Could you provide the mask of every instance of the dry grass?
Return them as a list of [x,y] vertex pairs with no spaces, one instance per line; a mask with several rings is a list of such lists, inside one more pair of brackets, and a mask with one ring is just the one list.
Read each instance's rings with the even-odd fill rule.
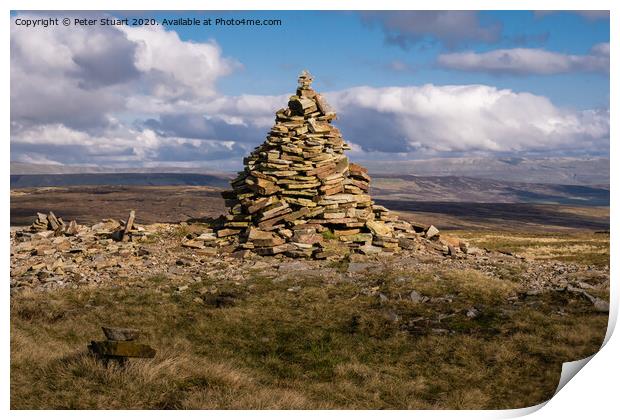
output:
[[477,246],[500,251],[508,250],[532,259],[545,260],[555,260],[599,267],[609,267],[610,258],[609,243],[609,234],[588,232],[566,232],[560,235],[556,233],[541,233],[536,235],[529,233],[520,234],[512,232],[493,232],[489,233],[457,232],[457,234]]
[[[474,270],[457,270],[446,267],[415,272],[386,266],[386,270],[328,282],[318,277],[276,277],[257,272],[240,285],[204,276],[203,281],[178,295],[163,276],[115,287],[18,294],[11,299],[11,405],[12,409],[69,408],[171,408],[318,409],[329,408],[384,409],[477,408],[514,408],[534,405],[549,398],[557,385],[562,362],[588,356],[598,349],[605,333],[608,316],[595,313],[587,302],[550,292],[531,298],[516,308],[507,298],[519,293],[518,272],[495,276]],[[146,332],[145,340],[159,351],[153,360],[132,360],[125,368],[102,364],[85,353],[86,343],[101,336],[100,326],[108,324],[136,327]],[[221,308],[207,290],[234,297],[234,302]],[[413,290],[434,300],[419,304],[408,298]],[[481,312],[477,318],[466,317],[467,310],[475,306]],[[297,292],[288,291],[294,284],[303,286]]]

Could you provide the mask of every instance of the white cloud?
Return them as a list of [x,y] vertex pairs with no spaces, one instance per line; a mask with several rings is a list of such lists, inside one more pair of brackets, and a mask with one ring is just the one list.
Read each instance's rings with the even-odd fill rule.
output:
[[108,129],[98,134],[93,134],[83,131],[70,128],[62,124],[50,124],[48,125],[38,125],[24,130],[12,138],[13,145],[18,147],[27,145],[44,148],[57,147],[64,149],[73,147],[77,150],[83,149],[88,150],[90,155],[108,159],[114,159],[118,157],[122,159],[138,160],[148,158],[148,152],[157,149],[161,141],[152,130],[139,131],[123,126]]
[[[460,154],[547,151],[605,153],[609,147],[609,111],[576,111],[559,108],[542,96],[481,85],[447,86],[424,85],[420,86],[378,88],[360,87],[324,94],[340,114],[335,123],[354,146],[354,154],[358,160],[398,154],[418,157],[448,154]],[[251,101],[244,97],[222,97],[215,101],[210,114],[162,114],[136,128],[121,124],[95,135],[58,125],[44,125],[21,131],[12,137],[12,148],[16,154],[46,153],[50,160],[75,163],[126,164],[142,166],[158,162],[196,162],[229,161],[228,168],[241,166],[241,158],[264,140],[267,130],[273,123],[273,110],[286,105],[286,97],[252,96]]]
[[[206,161],[226,153],[241,153],[241,149],[232,144],[230,139],[201,138],[198,145],[195,139],[178,137],[173,133],[165,135],[140,124],[139,118],[156,118],[167,113],[194,113],[217,112],[218,105],[216,85],[218,80],[241,66],[237,61],[223,56],[219,45],[213,40],[200,43],[181,40],[177,34],[159,27],[55,27],[32,29],[11,25],[11,157],[23,161],[79,163],[105,163],[122,162],[137,166],[149,161],[170,159],[175,156],[185,160],[202,159]],[[252,98],[236,100],[242,106],[252,106]],[[21,19],[41,17],[28,14],[20,14]],[[253,124],[254,120],[245,118],[238,123]],[[224,102],[222,108],[231,107]]]
[[[34,30],[11,24],[11,118],[13,122],[28,124],[42,124],[61,123],[77,129],[107,126],[112,115],[125,111],[141,110],[136,104],[146,97],[146,103],[175,109],[177,105],[181,108],[212,98],[216,94],[216,81],[239,67],[239,62],[223,56],[220,48],[214,40],[201,43],[182,41],[175,32],[167,31],[161,27],[51,27]],[[25,18],[36,16],[25,14],[18,17]]]
[[482,85],[446,86],[425,85],[421,86],[381,88],[362,87],[329,94],[329,99],[340,113],[339,125],[350,140],[359,145],[366,151],[428,154],[454,152],[512,152],[561,149],[604,150],[608,148],[609,134],[609,111],[571,111],[556,107],[545,97]]
[[474,52],[464,52],[440,54],[437,61],[440,66],[447,68],[466,71],[479,71],[497,74],[515,74],[519,75],[534,74],[555,74],[573,72],[598,72],[605,73],[609,72],[609,43],[601,43],[592,47],[590,54],[584,55],[577,55],[565,54],[538,49],[519,48],[494,50],[480,53]]
[[215,84],[218,79],[229,74],[236,68],[240,67],[240,63],[232,59],[223,57],[220,48],[216,42],[212,40],[202,43],[198,43],[181,40],[176,32],[162,30],[161,26],[127,27],[123,25],[122,30],[130,41],[136,44],[135,65],[143,73],[147,74],[152,83],[151,93],[158,97],[169,99],[175,99],[181,97],[207,97],[215,94]]
[[599,56],[606,56],[608,60],[609,59],[610,51],[610,43],[598,43],[593,46],[591,50],[592,54]]
[[14,161],[22,163],[41,165],[62,165],[63,163],[59,161],[55,161],[48,158],[46,155],[34,152],[30,153],[16,153]]
[[199,140],[173,136],[164,136],[148,128],[137,129],[122,125],[95,134],[69,128],[61,124],[51,124],[37,126],[23,130],[12,137],[12,152],[20,162],[70,163],[131,166],[144,166],[151,162],[184,161],[189,162],[217,160],[234,155],[239,158],[250,149],[240,148],[235,141],[229,141],[214,139],[205,139]]

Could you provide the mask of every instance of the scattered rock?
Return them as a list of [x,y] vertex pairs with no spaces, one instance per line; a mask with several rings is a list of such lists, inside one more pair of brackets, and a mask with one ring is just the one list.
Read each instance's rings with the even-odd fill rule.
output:
[[474,319],[478,317],[480,313],[479,310],[474,307],[473,307],[466,310],[466,316],[471,319]]
[[301,261],[292,261],[294,262],[289,262],[281,264],[278,265],[278,271],[281,272],[287,272],[296,271],[307,270],[310,268],[307,263],[305,263]]
[[374,265],[371,263],[351,262],[350,262],[348,266],[347,271],[349,273],[356,273],[363,272],[367,270]]
[[594,298],[592,302],[596,311],[606,313],[610,312],[609,311],[609,302],[603,300],[598,298]]
[[185,271],[182,267],[176,266],[171,266],[173,267],[169,267],[167,271],[170,275],[182,276],[185,272]]
[[434,237],[439,234],[439,231],[435,226],[431,225],[427,230],[425,233],[425,237],[428,239],[430,239]]
[[410,300],[415,303],[420,303],[426,301],[424,300],[428,300],[428,298],[426,298],[415,290],[413,290],[410,294]]
[[407,250],[416,250],[418,245],[418,243],[416,240],[407,238],[399,238],[398,240],[398,244],[400,248]]
[[239,259],[243,259],[247,258],[251,255],[251,251],[246,249],[241,250],[235,251],[230,255],[233,257]]
[[583,296],[584,297],[591,302],[594,307],[596,311],[600,312],[609,313],[609,302],[592,295],[586,291],[580,288],[575,287],[568,285],[565,289],[566,291]]
[[358,251],[362,253],[363,254],[368,255],[377,254],[382,252],[382,248],[372,245],[367,244],[358,248]]
[[140,330],[128,328],[113,327],[109,327],[101,326],[104,334],[108,340],[121,341],[129,341],[136,340],[140,334]]
[[393,229],[389,226],[384,223],[385,222],[375,221],[368,221],[366,222],[366,226],[374,235],[383,236],[388,236],[392,233]]

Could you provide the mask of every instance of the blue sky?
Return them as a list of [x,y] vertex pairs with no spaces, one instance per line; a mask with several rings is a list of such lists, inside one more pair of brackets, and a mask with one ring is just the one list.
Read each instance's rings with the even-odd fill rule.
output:
[[[106,166],[178,166],[220,169],[240,169],[242,157],[263,141],[278,108],[286,106],[288,96],[294,92],[299,71],[309,69],[315,77],[314,89],[322,92],[340,115],[336,124],[352,147],[352,159],[399,160],[452,156],[609,156],[609,15],[604,12],[457,11],[406,11],[386,12],[324,11],[135,12],[12,12],[11,17],[11,160],[34,163]],[[181,17],[255,19],[281,19],[281,26],[68,26],[27,28],[19,23],[26,19],[49,17],[154,17],[159,21]]]
[[[498,48],[540,48],[565,54],[587,54],[593,45],[610,41],[609,19],[589,19],[574,13],[562,12],[540,16],[531,11],[478,11],[481,23],[489,25],[501,24],[501,37],[495,42],[482,42],[470,41],[453,49],[443,46],[431,37],[406,49],[387,43],[380,27],[365,23],[357,12],[319,11],[254,11],[250,12],[196,12],[195,16],[208,17],[266,18],[281,19],[284,23],[279,27],[196,27],[174,26],[169,28],[176,31],[182,39],[200,42],[212,38],[219,43],[226,55],[234,57],[243,63],[244,69],[222,80],[218,85],[223,93],[234,95],[245,93],[260,94],[287,93],[300,68],[310,68],[317,76],[315,84],[319,90],[338,90],[361,85],[380,87],[430,83],[437,84],[485,84],[545,95],[558,105],[581,109],[609,106],[609,74],[580,72],[564,74],[511,76],[439,69],[435,62],[438,53],[459,50],[488,51]],[[171,13],[151,13],[157,17],[193,16],[187,12]],[[394,60],[407,64],[409,68],[398,71],[388,68]]]

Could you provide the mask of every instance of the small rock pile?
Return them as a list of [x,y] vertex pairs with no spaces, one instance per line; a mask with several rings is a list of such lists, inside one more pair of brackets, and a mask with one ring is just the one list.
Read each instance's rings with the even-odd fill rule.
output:
[[[37,218],[30,227],[28,232],[21,232],[22,237],[30,238],[33,233],[37,233],[39,237],[44,237],[75,236],[87,229],[85,226],[79,226],[74,219],[67,225],[61,217],[56,217],[54,213],[50,211],[48,215],[38,212]],[[93,226],[93,229],[108,236],[112,239],[118,241],[127,241],[136,240],[144,236],[144,229],[134,224],[135,218],[135,211],[131,210],[127,221],[122,220],[118,221],[111,219],[105,219],[100,223]]]
[[41,213],[37,213],[37,219],[33,223],[29,229],[33,232],[53,231],[58,236],[63,234],[74,235],[78,232],[78,226],[76,222],[72,220],[67,226],[61,217],[56,217],[54,213],[50,211],[48,215]]
[[[250,250],[260,255],[284,254],[291,257],[321,257],[325,255],[323,238],[337,238],[355,251],[366,254],[397,251],[402,248],[415,249],[422,242],[443,249],[444,245],[436,243],[439,237],[436,227],[416,224],[401,220],[382,206],[374,204],[369,194],[370,177],[366,168],[349,161],[344,151],[350,149],[338,129],[330,124],[337,116],[322,96],[311,88],[312,76],[306,70],[299,76],[296,94],[290,97],[287,108],[276,111],[275,123],[265,141],[243,160],[245,167],[231,183],[232,189],[222,193],[230,210],[209,240],[238,236],[240,250]],[[422,237],[436,242],[422,241]]]

